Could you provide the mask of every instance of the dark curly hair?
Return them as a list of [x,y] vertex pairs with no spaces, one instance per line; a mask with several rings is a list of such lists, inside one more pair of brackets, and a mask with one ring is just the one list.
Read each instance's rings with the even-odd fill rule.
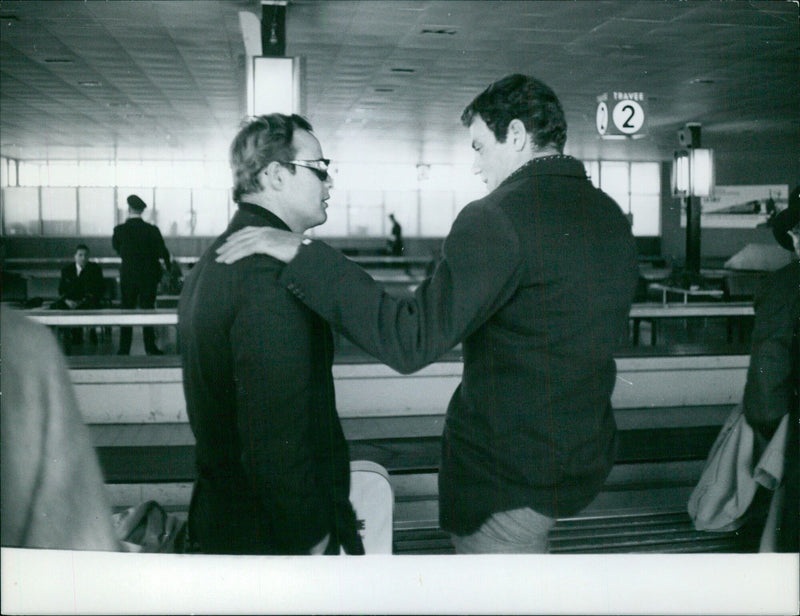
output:
[[296,151],[292,144],[295,129],[313,131],[311,124],[303,117],[295,114],[287,115],[275,113],[246,119],[230,145],[229,159],[233,177],[233,199],[238,202],[243,195],[260,191],[261,187],[257,176],[271,161],[287,161],[295,158]]
[[534,77],[520,74],[512,74],[493,83],[474,99],[462,112],[461,121],[466,127],[470,126],[476,116],[480,116],[499,142],[505,143],[508,127],[512,119],[518,119],[524,124],[526,131],[532,135],[535,145],[540,148],[550,145],[555,146],[559,152],[563,152],[567,134],[567,124],[560,101],[551,88]]

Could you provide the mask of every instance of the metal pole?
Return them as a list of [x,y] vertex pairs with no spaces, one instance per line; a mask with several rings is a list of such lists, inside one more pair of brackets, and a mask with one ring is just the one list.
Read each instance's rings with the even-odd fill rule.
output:
[[[699,280],[701,256],[701,199],[692,194],[694,181],[690,178],[690,194],[685,198],[686,204],[687,227],[686,236],[686,259],[685,268],[690,277],[695,277]],[[687,128],[690,133],[689,149],[701,148],[701,126],[697,124],[688,124]],[[690,161],[689,177],[694,172]]]
[[686,260],[685,267],[686,271],[693,275],[695,274],[699,276],[701,256],[701,202],[699,197],[688,196],[685,198],[686,208],[687,225],[686,234]]

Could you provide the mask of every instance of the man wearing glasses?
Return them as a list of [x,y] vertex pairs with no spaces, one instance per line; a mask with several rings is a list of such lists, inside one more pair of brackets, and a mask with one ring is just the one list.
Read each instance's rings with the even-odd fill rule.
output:
[[309,123],[298,115],[271,114],[247,120],[231,144],[230,160],[238,209],[225,232],[214,242],[187,276],[179,302],[179,333],[188,416],[196,441],[197,474],[188,521],[190,549],[206,553],[248,554],[313,554],[364,553],[349,496],[349,454],[335,406],[332,372],[333,343],[329,325],[277,282],[283,263],[261,254],[242,260],[233,267],[215,263],[216,249],[232,233],[247,226],[267,227],[300,233],[325,222],[327,201],[332,183],[322,151]]

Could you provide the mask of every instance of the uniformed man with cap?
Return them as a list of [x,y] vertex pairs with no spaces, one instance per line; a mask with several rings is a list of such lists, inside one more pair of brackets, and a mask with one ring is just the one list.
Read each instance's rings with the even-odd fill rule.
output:
[[[142,214],[148,205],[138,196],[133,194],[128,196],[128,218],[124,223],[116,226],[113,231],[112,244],[114,249],[121,257],[120,281],[121,301],[122,308],[154,308],[158,284],[164,271],[159,260],[163,261],[163,267],[169,270],[170,264],[170,255],[158,227],[143,221]],[[164,353],[155,345],[155,331],[153,327],[143,327],[144,348],[148,355],[160,355]],[[122,327],[118,355],[129,355],[132,338],[132,327]]]

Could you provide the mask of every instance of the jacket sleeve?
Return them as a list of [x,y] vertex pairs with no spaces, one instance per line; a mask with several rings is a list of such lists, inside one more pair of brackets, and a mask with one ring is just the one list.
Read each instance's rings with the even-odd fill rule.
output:
[[103,478],[89,432],[83,421],[64,360],[52,335],[43,327],[9,311],[4,307],[2,311],[2,347],[15,350],[3,356],[2,385],[3,397],[2,420],[2,507],[3,545],[36,548],[86,550],[119,550],[112,525],[111,510],[106,500]]
[[[310,436],[315,418],[308,412],[310,405],[304,402],[311,386],[309,382],[311,355],[310,333],[306,322],[300,315],[301,308],[272,278],[250,272],[240,310],[232,327],[231,343],[234,354],[238,431],[242,447],[242,463],[253,488],[270,514],[270,526],[285,553],[293,554],[306,553],[330,531],[326,487],[319,476],[313,440]],[[276,292],[285,295],[284,301],[275,298]]]
[[66,266],[61,270],[61,274],[59,282],[58,291],[59,296],[62,297],[66,296],[71,290],[71,289],[75,280],[70,278],[69,273],[70,266]]
[[86,294],[95,298],[100,299],[102,298],[105,292],[102,269],[96,263],[87,264],[87,269]]
[[169,271],[171,266],[170,259],[170,254],[166,246],[165,242],[161,233],[157,226],[154,226],[154,231],[156,246],[156,253],[160,259],[164,260],[166,270]]
[[762,437],[770,438],[782,418],[790,409],[797,396],[798,332],[797,300],[793,290],[776,285],[766,287],[764,292],[756,300],[751,356],[744,396],[745,417]]
[[518,238],[508,218],[499,210],[485,207],[478,202],[465,207],[457,218],[443,246],[443,258],[432,276],[421,283],[412,298],[399,298],[388,293],[358,266],[327,245],[316,241],[301,247],[297,255],[282,271],[281,282],[300,299],[368,353],[402,373],[410,373],[432,362],[478,328],[514,294],[523,268]]
[[112,246],[115,252],[120,253],[120,225],[114,228],[112,236]]

